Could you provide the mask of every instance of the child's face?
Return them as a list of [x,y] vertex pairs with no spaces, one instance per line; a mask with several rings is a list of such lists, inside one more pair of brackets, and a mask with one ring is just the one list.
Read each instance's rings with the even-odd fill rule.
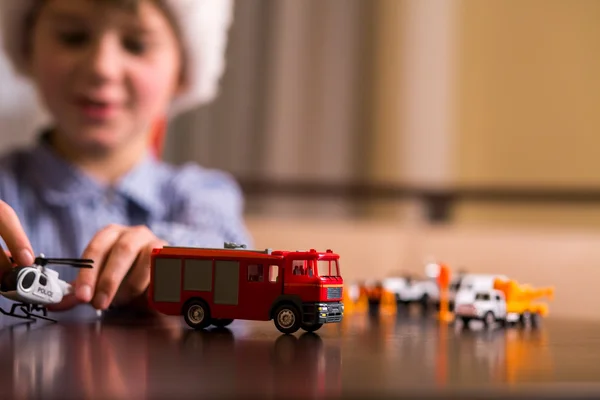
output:
[[137,140],[145,140],[151,123],[165,113],[180,81],[181,56],[177,38],[166,16],[150,1],[141,1],[138,14],[116,6],[104,0],[43,0],[44,4],[40,12],[32,34],[30,65],[32,75],[50,111],[54,115],[62,140],[77,151],[110,152]]

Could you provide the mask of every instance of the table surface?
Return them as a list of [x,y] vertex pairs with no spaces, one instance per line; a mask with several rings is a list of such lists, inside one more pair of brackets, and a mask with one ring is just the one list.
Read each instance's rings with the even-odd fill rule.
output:
[[281,335],[271,322],[236,321],[227,329],[212,331],[192,331],[180,318],[168,317],[134,318],[119,316],[88,323],[59,322],[54,324],[40,321],[32,324],[4,327],[0,332],[0,382],[3,394],[9,398],[181,398],[195,396],[206,398],[338,398],[429,397],[447,397],[452,394],[475,398],[492,395],[504,398],[510,395],[554,395],[572,398],[576,395],[598,395],[600,390],[600,323],[548,319],[540,330],[502,329],[486,330],[475,325],[466,331],[459,325],[439,324],[435,318],[404,315],[378,315],[350,314],[341,323],[326,325],[316,334]]

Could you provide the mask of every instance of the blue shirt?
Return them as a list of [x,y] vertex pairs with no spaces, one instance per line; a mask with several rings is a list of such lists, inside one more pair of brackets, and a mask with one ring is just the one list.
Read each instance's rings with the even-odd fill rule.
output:
[[[13,152],[0,158],[0,198],[15,210],[31,243],[36,256],[42,253],[49,257],[79,258],[90,241],[98,231],[109,224],[133,225],[146,225],[160,238],[172,245],[182,246],[223,247],[224,242],[233,242],[251,247],[251,241],[243,220],[243,198],[237,183],[224,172],[202,168],[194,164],[188,164],[178,167],[169,165],[154,158],[150,153],[114,186],[102,185],[55,154],[48,144],[47,135],[43,135],[34,147]],[[70,282],[76,278],[79,270],[66,266],[50,266],[59,272],[61,279]],[[6,309],[13,303],[1,297],[0,307]],[[59,317],[56,312],[53,317]]]

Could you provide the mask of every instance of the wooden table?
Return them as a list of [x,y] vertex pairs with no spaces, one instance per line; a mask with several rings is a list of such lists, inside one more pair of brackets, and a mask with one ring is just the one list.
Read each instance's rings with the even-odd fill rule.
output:
[[136,318],[114,317],[95,322],[36,323],[6,327],[0,332],[0,382],[4,398],[189,398],[193,396],[201,398],[384,398],[448,397],[452,394],[461,394],[460,398],[501,398],[539,395],[569,398],[600,393],[600,323],[548,320],[541,331],[499,329],[488,331],[474,326],[472,330],[464,330],[457,326],[440,325],[432,318],[386,315],[370,316],[355,314],[346,317],[343,323],[326,326],[317,334],[280,335],[271,322],[234,321],[229,330],[198,332],[190,330],[180,318]]

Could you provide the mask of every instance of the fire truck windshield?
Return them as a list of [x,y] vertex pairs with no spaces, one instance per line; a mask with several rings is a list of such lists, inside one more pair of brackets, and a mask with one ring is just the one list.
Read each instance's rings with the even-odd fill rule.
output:
[[339,269],[338,260],[294,260],[292,263],[292,271],[293,275],[302,275],[310,277],[341,277]]
[[318,272],[319,276],[324,277],[339,277],[340,275],[339,269],[338,260],[318,260],[317,262]]

